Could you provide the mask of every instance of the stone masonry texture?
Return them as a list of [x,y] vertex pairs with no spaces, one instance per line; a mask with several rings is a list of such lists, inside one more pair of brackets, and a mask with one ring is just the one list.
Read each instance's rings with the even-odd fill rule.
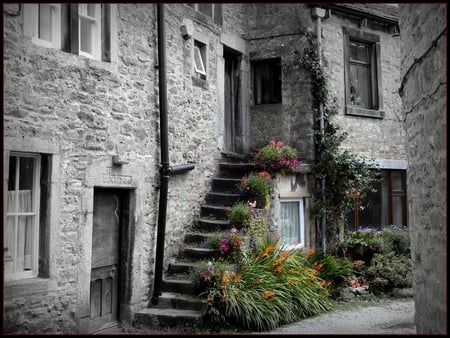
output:
[[448,290],[447,267],[446,178],[446,137],[447,133],[446,104],[447,83],[446,74],[446,59],[447,33],[446,18],[447,4],[414,4],[412,5],[400,5],[401,53],[401,73],[404,129],[406,133],[407,154],[409,163],[409,168],[407,176],[411,242],[413,265],[413,282],[416,313],[415,320],[418,334],[448,334],[447,295]]

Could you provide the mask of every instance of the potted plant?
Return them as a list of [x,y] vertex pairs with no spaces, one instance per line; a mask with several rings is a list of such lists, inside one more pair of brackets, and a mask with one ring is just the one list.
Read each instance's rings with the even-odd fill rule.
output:
[[266,171],[270,174],[279,173],[283,175],[289,174],[295,172],[299,168],[301,164],[297,157],[297,149],[287,145],[280,141],[272,141],[258,151],[252,154],[253,161],[255,162],[256,167]]
[[242,177],[239,187],[241,191],[243,197],[250,202],[256,202],[256,208],[263,208],[266,206],[269,195],[269,192],[272,185],[272,181],[268,172],[266,171],[262,171],[257,173],[253,172],[246,176]]
[[254,208],[252,204],[244,201],[238,201],[231,206],[226,208],[227,216],[231,226],[241,229],[247,227],[248,224],[254,212],[253,210]]

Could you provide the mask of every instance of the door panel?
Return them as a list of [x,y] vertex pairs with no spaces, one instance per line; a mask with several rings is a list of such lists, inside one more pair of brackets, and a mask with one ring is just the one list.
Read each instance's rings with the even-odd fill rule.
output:
[[92,246],[90,312],[91,329],[94,330],[107,324],[118,320],[118,279],[119,275],[118,271],[120,262],[120,235],[123,194],[120,190],[106,189],[95,189],[94,196],[93,231]]
[[236,140],[239,136],[239,127],[241,123],[241,119],[239,106],[240,76],[240,60],[239,56],[225,49],[224,52],[225,78],[224,88],[225,114],[225,147],[227,151],[234,152],[239,152]]

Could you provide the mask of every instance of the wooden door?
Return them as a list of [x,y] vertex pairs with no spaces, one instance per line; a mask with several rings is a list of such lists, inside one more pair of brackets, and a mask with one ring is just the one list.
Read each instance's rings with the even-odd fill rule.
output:
[[118,321],[118,296],[120,256],[120,235],[123,194],[120,190],[110,189],[96,189],[94,193],[93,227],[91,272],[90,295],[90,314],[91,330],[95,330],[114,322]]
[[241,120],[239,104],[240,100],[240,56],[224,48],[225,83],[224,93],[225,113],[225,149],[230,152],[240,152],[239,142],[236,141],[240,136],[240,130]]

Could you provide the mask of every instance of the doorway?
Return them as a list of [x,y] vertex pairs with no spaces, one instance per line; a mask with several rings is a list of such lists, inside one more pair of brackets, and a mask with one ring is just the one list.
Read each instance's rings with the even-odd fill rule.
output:
[[89,332],[97,331],[103,328],[116,325],[119,320],[119,305],[122,299],[119,295],[119,290],[123,289],[124,279],[124,272],[123,265],[125,249],[126,230],[128,226],[129,202],[129,192],[123,189],[94,188],[94,195],[92,246],[91,275],[90,288],[90,299]]
[[242,55],[224,46],[224,64],[225,70],[224,74],[225,80],[224,90],[225,116],[225,149],[227,152],[242,153],[243,147],[243,125],[240,106],[241,104],[240,86],[241,80],[241,73],[240,68]]

